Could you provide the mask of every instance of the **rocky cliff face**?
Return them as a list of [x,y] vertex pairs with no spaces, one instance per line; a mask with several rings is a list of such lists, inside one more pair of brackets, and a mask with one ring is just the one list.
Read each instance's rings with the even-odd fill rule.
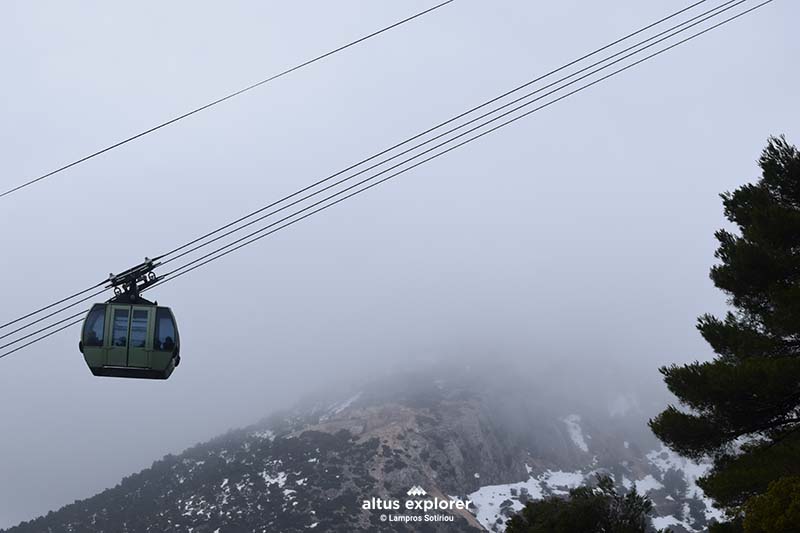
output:
[[640,492],[648,492],[656,503],[658,528],[670,525],[677,533],[703,531],[715,513],[694,483],[705,468],[683,460],[658,447],[631,406],[636,402],[621,395],[604,408],[579,412],[512,379],[488,380],[481,371],[436,376],[414,375],[373,384],[333,401],[316,401],[189,449],[177,456],[170,455],[107,491],[6,531],[10,532],[171,532],[216,533],[276,531],[503,531],[505,519],[528,499],[567,494],[568,489],[592,481],[596,472],[611,472],[623,492],[636,485]]

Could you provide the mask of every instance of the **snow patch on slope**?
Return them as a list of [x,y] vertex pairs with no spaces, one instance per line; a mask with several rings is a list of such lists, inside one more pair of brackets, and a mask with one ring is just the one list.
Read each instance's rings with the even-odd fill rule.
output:
[[575,472],[553,471],[548,470],[541,477],[541,482],[555,494],[562,495],[568,494],[569,489],[580,487],[584,483],[585,475],[580,472]]
[[260,474],[264,480],[267,485],[275,483],[277,484],[279,488],[283,488],[285,484],[288,475],[284,472],[280,472],[274,476],[269,475],[265,469]]
[[651,491],[656,490],[663,488],[663,484],[656,480],[652,475],[648,474],[643,478],[635,482],[636,490],[641,494],[646,494]]
[[329,406],[326,411],[324,415],[320,417],[320,421],[326,421],[339,414],[349,407],[355,402],[362,396],[361,391],[353,396],[342,402],[335,403]]
[[362,393],[360,392],[350,398],[340,404],[334,406],[332,410],[334,414],[338,414],[347,408],[360,398]]
[[[505,523],[508,514],[517,512],[524,507],[524,502],[531,500],[539,500],[551,495],[566,495],[569,489],[576,488],[584,484],[587,474],[580,472],[572,472],[548,470],[537,476],[532,474],[527,481],[509,484],[485,486],[472,493],[467,498],[473,502],[473,513],[481,524],[491,531],[501,532],[505,530]],[[530,467],[526,466],[530,475]]]
[[658,516],[652,518],[652,523],[654,527],[658,530],[666,528],[672,526],[680,526],[689,531],[695,531],[693,527],[689,524],[684,521],[678,519],[672,515],[668,515],[664,516]]
[[[510,515],[522,509],[526,501],[543,499],[550,496],[566,496],[570,490],[591,483],[595,471],[588,464],[585,471],[574,471],[548,470],[536,475],[530,465],[526,464],[525,468],[530,477],[524,482],[485,486],[467,496],[473,503],[472,511],[476,518],[487,530],[502,533],[505,529],[505,523]],[[677,470],[682,473],[687,485],[686,498],[698,498],[705,506],[706,519],[721,521],[723,517],[721,512],[713,508],[710,501],[696,484],[697,479],[706,473],[710,467],[681,457],[666,448],[647,453],[646,459],[653,467],[652,471],[637,479],[622,475],[616,479],[627,491],[635,487],[640,494],[658,493],[660,498],[673,501],[670,496],[663,497],[663,477],[669,470]],[[689,506],[685,503],[683,510],[672,514],[652,517],[657,529],[671,526],[695,533],[705,530],[691,518]],[[585,443],[579,424],[580,418],[575,415],[563,420],[569,427],[574,424],[573,442],[580,447],[579,442]]]
[[271,441],[274,440],[275,435],[273,431],[269,430],[263,430],[250,433],[251,436],[258,439]]
[[566,425],[570,436],[574,444],[584,452],[588,452],[589,450],[580,425],[581,417],[573,413],[562,420]]
[[677,470],[683,473],[688,487],[685,495],[690,498],[697,498],[703,502],[705,506],[705,515],[708,520],[713,519],[719,521],[723,521],[724,515],[720,510],[713,507],[711,501],[697,484],[697,479],[708,473],[710,466],[709,464],[702,464],[680,456],[665,446],[662,446],[660,450],[653,450],[646,455],[647,460],[663,474],[670,470]]
[[485,486],[470,494],[467,499],[472,501],[476,518],[479,522],[489,530],[504,531],[506,518],[501,511],[509,507],[514,513],[522,509],[524,505],[517,499],[525,493],[529,499],[543,499],[544,493],[540,481],[532,477],[528,481],[510,484]]

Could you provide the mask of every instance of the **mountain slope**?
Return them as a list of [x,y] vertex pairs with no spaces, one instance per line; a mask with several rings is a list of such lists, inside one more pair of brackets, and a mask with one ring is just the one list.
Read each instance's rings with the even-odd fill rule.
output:
[[[264,531],[501,531],[508,516],[530,498],[564,494],[569,488],[592,481],[596,472],[611,472],[623,491],[634,486],[649,493],[657,505],[657,526],[671,525],[676,532],[702,531],[715,514],[694,483],[704,469],[658,448],[634,409],[619,408],[635,402],[615,398],[604,413],[566,411],[565,401],[545,396],[513,378],[489,380],[482,372],[448,372],[435,378],[418,374],[376,382],[338,400],[311,402],[189,449],[177,456],[169,455],[142,472],[123,479],[118,486],[11,529],[7,533],[48,532],[169,532],[218,533]],[[447,509],[404,508],[424,505],[450,505]]]

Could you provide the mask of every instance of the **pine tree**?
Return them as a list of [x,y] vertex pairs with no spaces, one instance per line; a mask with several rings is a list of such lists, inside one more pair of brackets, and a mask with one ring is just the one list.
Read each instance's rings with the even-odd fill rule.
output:
[[650,427],[663,442],[678,453],[693,458],[712,457],[713,469],[699,482],[705,492],[737,519],[725,526],[719,526],[718,531],[741,530],[741,516],[749,499],[766,492],[772,482],[783,476],[800,474],[800,340],[800,152],[782,137],[770,139],[759,160],[762,176],[755,184],[748,184],[722,196],[725,217],[738,228],[735,233],[720,229],[716,234],[719,246],[715,254],[720,263],[712,268],[710,276],[715,286],[725,292],[733,309],[723,320],[707,314],[699,318],[697,328],[716,353],[714,360],[661,368],[667,387],[680,401],[680,408],[672,405],[650,421]]
[[771,483],[766,493],[752,498],[746,504],[746,515],[744,519],[744,530],[750,533],[792,533],[797,531],[800,526],[800,477],[783,477]]
[[648,516],[654,506],[647,496],[640,495],[634,490],[624,495],[618,494],[610,477],[606,475],[598,475],[597,487],[581,487],[570,490],[568,498],[551,497],[543,500],[528,502],[524,508],[507,522],[507,533],[644,533],[650,529]]

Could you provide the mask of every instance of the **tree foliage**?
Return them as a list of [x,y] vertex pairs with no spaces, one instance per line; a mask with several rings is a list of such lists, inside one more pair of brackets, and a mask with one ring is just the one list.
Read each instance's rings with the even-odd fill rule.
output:
[[792,477],[783,477],[771,483],[766,493],[752,498],[745,505],[746,512],[744,520],[744,533],[792,533],[797,531],[800,526],[800,477],[794,476]]
[[613,481],[609,476],[599,475],[597,487],[582,487],[571,490],[568,498],[551,497],[543,500],[530,502],[507,522],[506,533],[644,533],[648,527],[648,516],[654,506],[647,496],[640,495],[634,490],[624,495],[617,494]]
[[[671,405],[650,422],[651,429],[667,445],[680,454],[695,458],[710,456],[714,461],[712,471],[699,482],[706,493],[734,516],[743,510],[768,509],[762,501],[756,508],[744,503],[766,492],[771,483],[783,475],[800,475],[800,344],[800,152],[781,137],[770,139],[759,160],[762,176],[758,181],[722,195],[725,216],[736,228],[732,231],[721,229],[714,234],[719,243],[715,256],[720,262],[711,269],[710,276],[715,286],[725,292],[733,309],[722,319],[708,314],[699,318],[697,328],[716,354],[712,361],[670,366],[661,369],[667,386],[680,402],[679,406]],[[717,529],[740,531],[741,521]]]

